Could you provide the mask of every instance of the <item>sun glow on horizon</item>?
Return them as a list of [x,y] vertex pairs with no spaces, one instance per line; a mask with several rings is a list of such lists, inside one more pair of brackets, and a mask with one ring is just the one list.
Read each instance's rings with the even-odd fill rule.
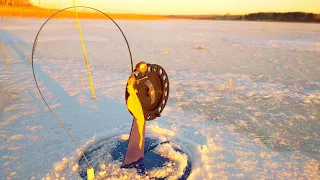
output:
[[[316,13],[320,13],[320,0],[271,0],[267,1],[263,0],[226,0],[222,1],[214,0],[163,0],[159,1],[137,0],[133,1],[125,0],[111,0],[107,1],[95,0],[76,0],[76,4],[80,6],[88,6],[111,13],[115,13],[146,14],[169,15],[178,15],[185,14],[183,15],[220,14],[244,14],[258,12],[291,12],[296,11]],[[73,6],[72,0],[30,0],[36,6],[38,6],[40,1],[40,7],[61,9],[67,7]]]

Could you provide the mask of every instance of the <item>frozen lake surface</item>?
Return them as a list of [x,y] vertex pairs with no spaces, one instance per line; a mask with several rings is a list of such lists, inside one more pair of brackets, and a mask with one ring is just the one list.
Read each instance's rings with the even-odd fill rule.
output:
[[[170,82],[170,91],[169,102],[160,118],[147,123],[147,136],[155,136],[162,140],[169,140],[181,146],[192,158],[192,171],[188,179],[320,179],[320,24],[310,24],[265,22],[196,21],[182,20],[154,21],[129,21],[119,20],[118,23],[127,37],[132,51],[135,64],[141,61],[159,64],[167,71]],[[76,20],[51,20],[40,34],[35,56],[35,71],[44,95],[54,111],[81,146],[87,148],[105,139],[121,135],[124,140],[131,127],[132,118],[125,106],[125,85],[130,73],[129,54],[124,40],[117,28],[110,21],[94,20],[81,20],[83,33],[97,99],[92,99],[77,27]],[[44,19],[0,19],[0,37],[4,45],[10,69],[6,66],[2,53],[0,59],[0,179],[39,179],[44,178],[75,179],[79,178],[76,166],[79,155],[73,143],[52,116],[41,99],[33,79],[31,66],[28,66],[34,38]],[[119,171],[120,162],[111,162],[105,166],[100,162],[102,168],[96,172],[106,172],[106,176],[111,177],[113,171],[118,173],[114,176],[121,179],[126,177],[148,179],[132,171]],[[181,156],[178,165],[168,167],[174,174],[180,171],[185,158]],[[171,147],[165,147],[158,152],[165,153]],[[230,77],[233,81],[233,85],[229,86]],[[113,147],[111,142],[106,149]],[[203,50],[196,49],[203,45]]]

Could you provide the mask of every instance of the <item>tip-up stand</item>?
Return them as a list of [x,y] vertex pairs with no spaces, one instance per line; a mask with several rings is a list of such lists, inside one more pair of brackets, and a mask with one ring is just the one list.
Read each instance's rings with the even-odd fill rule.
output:
[[154,64],[148,64],[144,62],[138,63],[134,72],[132,73],[127,82],[125,98],[126,98],[126,104],[129,111],[134,117],[132,125],[129,139],[128,146],[125,157],[123,162],[123,166],[131,166],[131,164],[134,164],[144,157],[145,130],[145,126],[146,122],[158,118],[163,110],[167,102],[169,93],[169,82],[168,77],[165,71],[161,66]]
[[142,135],[143,135],[142,140],[142,146],[140,149],[139,145],[140,139],[140,135],[138,129],[137,121],[134,118],[133,121],[129,139],[128,146],[124,160],[123,164],[126,165],[133,163],[144,157],[144,153],[145,135],[145,123],[144,125]]

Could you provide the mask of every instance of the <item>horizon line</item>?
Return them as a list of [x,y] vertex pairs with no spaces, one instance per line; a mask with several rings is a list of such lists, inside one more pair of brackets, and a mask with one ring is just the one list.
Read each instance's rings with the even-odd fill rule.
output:
[[[255,11],[249,13],[239,14],[226,13],[224,14],[219,13],[215,14],[160,14],[136,13],[114,13],[101,10],[97,8],[93,8],[108,14],[119,15],[135,15],[154,16],[161,16],[165,17],[176,16],[242,16],[251,14],[264,13],[302,13],[309,14],[311,13],[316,15],[320,15],[320,13],[309,12],[303,11]],[[8,8],[19,8],[23,9],[27,7],[30,8],[30,6],[35,9],[50,10],[54,10],[58,11],[66,8],[44,8],[33,5],[25,6],[8,6],[0,5],[0,9],[1,7]],[[97,13],[91,9],[89,12],[83,11],[77,11],[80,13]],[[65,11],[72,11],[72,9],[68,9]],[[87,6],[81,6],[84,7],[88,7],[92,8],[93,7]],[[72,7],[74,6],[70,6],[68,7]]]

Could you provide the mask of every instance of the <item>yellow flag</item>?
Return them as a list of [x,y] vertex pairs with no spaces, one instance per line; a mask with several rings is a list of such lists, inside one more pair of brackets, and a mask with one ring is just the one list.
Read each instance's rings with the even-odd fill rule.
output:
[[143,137],[143,129],[145,121],[145,120],[141,104],[135,90],[133,86],[134,86],[136,80],[135,80],[134,76],[131,76],[128,80],[127,90],[129,94],[129,96],[127,100],[127,106],[130,112],[134,115],[137,125],[140,137],[139,144],[139,148],[142,149]]

